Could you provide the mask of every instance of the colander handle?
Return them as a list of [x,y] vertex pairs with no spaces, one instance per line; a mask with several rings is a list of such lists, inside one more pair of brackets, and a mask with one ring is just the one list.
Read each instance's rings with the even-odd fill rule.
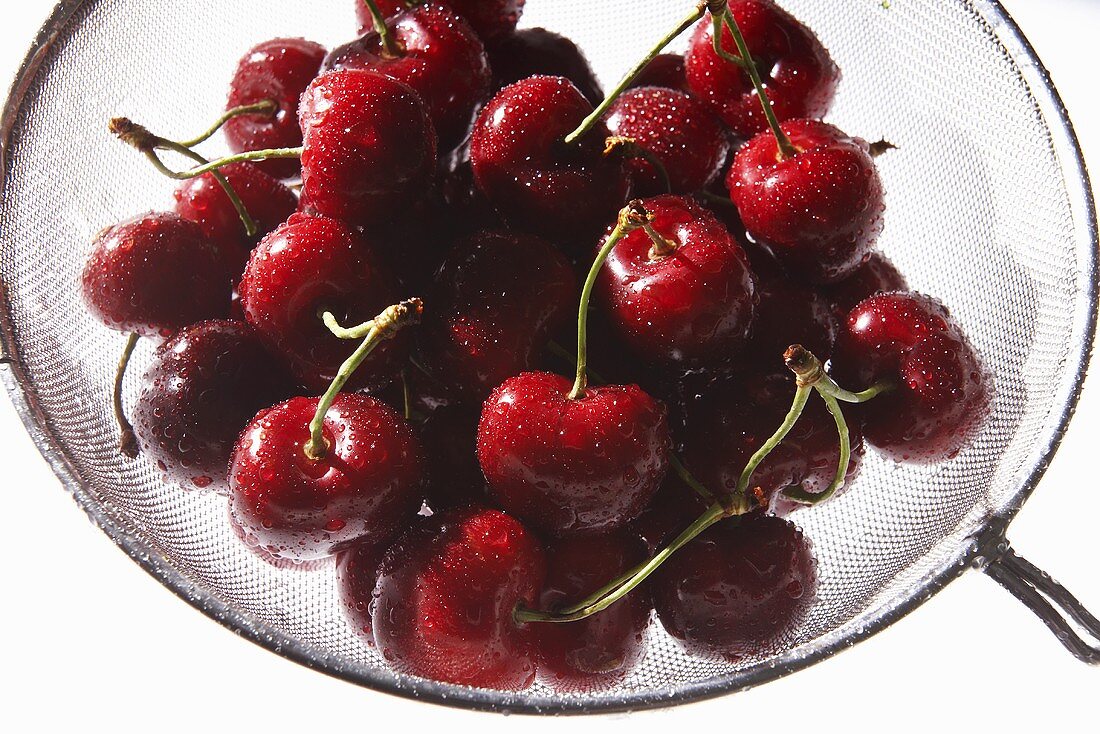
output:
[[[1005,542],[1002,552],[985,566],[983,571],[1035,613],[1074,656],[1086,663],[1095,665],[1100,664],[1100,621],[1092,614],[1066,589],[1048,574],[1017,554]],[[1082,632],[1086,633],[1091,641],[1082,636]]]

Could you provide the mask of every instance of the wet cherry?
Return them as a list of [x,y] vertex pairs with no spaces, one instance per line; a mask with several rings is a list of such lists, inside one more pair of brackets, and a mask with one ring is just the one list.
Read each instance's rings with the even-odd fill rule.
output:
[[[526,0],[449,0],[447,4],[468,22],[481,39],[487,40],[508,36],[514,31],[523,9]],[[377,5],[382,15],[388,18],[405,10],[414,3],[403,0],[377,0]],[[360,32],[364,34],[373,29],[373,19],[363,0],[353,0],[360,25]]]
[[532,76],[542,75],[563,77],[572,82],[586,99],[593,105],[599,104],[604,98],[602,89],[586,57],[579,47],[568,38],[543,28],[527,28],[497,39],[487,45],[495,91]]
[[630,83],[630,88],[645,87],[661,87],[674,90],[687,92],[685,64],[684,55],[664,53],[656,55]]
[[372,615],[373,609],[373,593],[377,583],[382,560],[388,547],[388,543],[371,539],[354,544],[336,554],[336,565],[337,585],[341,609],[350,626],[368,646],[374,647]]
[[861,301],[874,295],[892,291],[903,291],[908,289],[907,281],[886,256],[878,251],[874,251],[856,271],[842,281],[824,287],[820,292],[833,303],[843,322],[849,312]]

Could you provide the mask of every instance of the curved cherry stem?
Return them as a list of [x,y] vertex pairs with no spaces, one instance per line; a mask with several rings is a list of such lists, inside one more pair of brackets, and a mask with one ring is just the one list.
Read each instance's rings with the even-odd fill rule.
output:
[[274,116],[278,109],[277,103],[273,100],[269,99],[250,104],[238,106],[225,111],[215,122],[212,126],[198,136],[187,140],[177,141],[179,145],[190,148],[195,147],[206,141],[219,131],[228,121],[236,117],[248,114]]
[[833,480],[823,492],[817,493],[810,493],[798,486],[786,488],[783,492],[785,497],[801,504],[811,506],[825,502],[829,499],[844,485],[851,458],[851,446],[849,429],[837,399],[822,392],[818,392],[828,410],[833,417],[838,431],[839,443],[839,458],[837,470]]
[[385,19],[374,0],[362,0],[371,16],[374,30],[378,33],[382,48],[382,57],[388,59],[400,57],[404,53],[404,49],[393,35],[386,24]]
[[423,309],[422,300],[414,298],[389,307],[363,326],[369,325],[368,332],[360,345],[341,365],[335,377],[327,390],[321,398],[314,416],[309,425],[310,437],[303,447],[307,457],[313,460],[320,460],[326,455],[329,446],[323,435],[324,419],[339,393],[350,377],[376,347],[387,339],[393,338],[400,329],[410,324],[419,322]]
[[780,426],[749,459],[740,476],[734,493],[735,497],[745,498],[752,475],[758,467],[766,458],[784,439],[800,418],[803,411],[813,390],[812,386],[806,385],[799,385],[796,390],[791,407]]
[[332,312],[324,311],[321,315],[322,321],[334,336],[344,340],[361,339],[366,337],[375,326],[375,320],[373,319],[353,327],[345,327],[341,326]]
[[130,458],[135,458],[139,452],[139,445],[130,422],[125,413],[122,398],[122,389],[124,377],[129,363],[140,336],[136,333],[130,333],[116,369],[112,394],[112,406],[115,419],[120,431],[119,449],[122,454]]
[[617,154],[629,158],[636,158],[647,162],[657,173],[665,193],[672,194],[672,185],[666,168],[661,160],[653,153],[639,144],[632,138],[617,135],[608,137],[605,141],[604,155]]
[[690,14],[686,16],[647,53],[623,78],[605,97],[603,101],[581,122],[579,126],[564,138],[565,144],[571,144],[592,129],[604,115],[615,101],[630,85],[642,70],[675,39],[703,17],[708,7],[706,2],[701,2]]
[[695,478],[684,465],[678,456],[674,453],[670,453],[669,458],[670,465],[681,481],[690,488],[697,493],[700,497],[709,502],[713,502],[715,499],[714,495]]
[[[556,341],[552,340],[547,344],[547,351],[551,354],[558,357],[571,365],[575,365],[577,361],[577,355],[571,352]],[[587,381],[590,383],[602,384],[606,384],[609,382],[588,364],[586,368]]]

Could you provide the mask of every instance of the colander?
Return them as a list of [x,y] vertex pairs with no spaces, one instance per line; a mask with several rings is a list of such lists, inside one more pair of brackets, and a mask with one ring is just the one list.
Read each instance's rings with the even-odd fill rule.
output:
[[[305,36],[333,46],[354,34],[353,1],[248,0],[166,3],[149,0],[67,0],[56,7],[17,77],[2,118],[3,191],[0,206],[0,342],[3,378],[29,431],[67,490],[103,530],[146,570],[200,610],[261,645],[313,668],[378,690],[467,708],[531,712],[594,712],[676,704],[758,685],[830,656],[898,620],[968,568],[983,570],[1033,609],[1079,659],[1100,663],[1100,625],[1067,591],[1011,550],[1004,531],[1043,473],[1073,413],[1083,379],[1096,317],[1097,233],[1094,203],[1073,131],[1045,70],[1006,12],[992,0],[782,0],[824,40],[845,75],[828,120],[869,140],[885,138],[899,147],[879,159],[889,211],[881,246],[917,289],[945,300],[995,373],[996,398],[982,434],[954,460],[934,466],[899,466],[870,455],[854,488],[837,500],[797,515],[819,558],[820,592],[805,621],[774,648],[731,664],[687,657],[655,624],[646,658],[634,674],[610,692],[559,695],[538,686],[519,694],[452,686],[395,674],[356,638],[339,614],[331,569],[309,572],[274,568],[255,558],[233,535],[223,497],[164,485],[150,461],[119,456],[108,397],[113,371],[125,337],[99,326],[82,309],[77,278],[91,238],[102,227],[144,210],[170,206],[172,185],[105,132],[108,118],[125,114],[164,134],[179,136],[204,128],[220,109],[235,61],[249,45],[275,36]],[[530,0],[522,24],[553,28],[577,40],[607,85],[687,11],[692,0]],[[124,389],[131,402],[151,346],[143,344]]]

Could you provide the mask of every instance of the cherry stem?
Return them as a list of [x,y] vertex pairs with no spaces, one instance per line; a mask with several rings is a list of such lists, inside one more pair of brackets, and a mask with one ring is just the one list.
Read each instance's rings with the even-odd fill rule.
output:
[[709,502],[713,502],[715,499],[714,495],[695,478],[684,465],[678,456],[674,453],[670,453],[669,457],[670,465],[681,481],[697,493],[700,497]]
[[[547,345],[547,351],[551,354],[558,357],[571,364],[575,364],[577,360],[577,356],[568,350],[556,341],[551,340]],[[598,384],[607,384],[608,381],[602,377],[599,373],[590,366],[586,366],[586,370],[588,381]]]
[[344,340],[361,339],[366,337],[375,326],[375,320],[371,320],[358,325],[354,327],[342,327],[332,312],[324,311],[321,315],[322,321],[334,336]]
[[605,142],[604,155],[618,154],[628,158],[635,158],[643,160],[652,166],[657,173],[659,178],[666,193],[672,193],[672,185],[666,168],[661,160],[653,153],[639,144],[635,139],[623,136],[609,136]]
[[332,404],[349,378],[377,346],[383,341],[394,337],[399,330],[405,326],[419,322],[424,307],[421,299],[413,298],[391,306],[386,309],[366,324],[370,325],[368,332],[360,345],[341,365],[336,375],[325,394],[320,399],[317,410],[309,425],[310,438],[303,447],[307,457],[313,460],[321,460],[326,454],[329,447],[323,433],[324,420]]
[[574,384],[568,395],[569,399],[583,398],[588,384],[587,371],[587,329],[588,311],[592,293],[597,277],[612,249],[627,235],[641,226],[643,222],[648,221],[648,214],[639,200],[633,200],[619,212],[617,225],[601,248],[590,269],[581,294],[578,315],[578,343],[576,359],[577,370]]
[[277,103],[273,100],[269,99],[250,104],[235,107],[225,111],[215,122],[212,126],[199,135],[191,139],[183,141],[177,141],[179,145],[189,148],[193,148],[206,141],[215,134],[230,120],[236,117],[248,114],[263,115],[273,118],[278,109]]
[[410,420],[412,416],[411,395],[405,369],[402,369],[400,373],[400,378],[402,387],[403,405],[403,414],[406,421]]
[[791,407],[780,426],[750,458],[740,475],[734,495],[735,499],[746,500],[746,493],[753,473],[772,451],[782,442],[801,416],[804,409],[813,390],[812,386],[799,385],[796,390]]
[[798,152],[782,129],[769,99],[755,63],[753,61],[743,36],[727,4],[722,3],[726,5],[718,15],[713,15],[714,26],[713,31],[715,50],[723,58],[733,61],[721,46],[722,23],[729,29],[737,46],[740,59],[735,61],[745,70],[753,84],[769,125],[776,139],[781,158],[794,157]]
[[386,59],[391,59],[400,57],[404,51],[398,41],[392,35],[386,24],[385,19],[374,0],[363,0],[372,18],[374,30],[378,33],[382,48],[382,57]]
[[675,39],[703,17],[707,9],[707,2],[701,2],[689,15],[685,17],[648,52],[626,75],[595,109],[581,122],[579,126],[564,138],[565,144],[572,144],[595,126],[617,99],[630,85],[642,70]]
[[128,338],[116,370],[114,381],[112,399],[112,406],[116,422],[120,430],[119,449],[122,454],[130,458],[135,458],[139,452],[139,445],[130,422],[125,414],[122,399],[122,389],[124,377],[133,352],[140,337],[137,333],[131,333]]
[[783,494],[788,498],[799,503],[811,506],[825,502],[833,496],[844,484],[851,458],[851,446],[849,429],[839,404],[835,397],[819,391],[820,395],[834,419],[838,432],[840,451],[837,471],[833,480],[825,491],[816,494],[807,492],[800,487],[790,487],[784,490]]

